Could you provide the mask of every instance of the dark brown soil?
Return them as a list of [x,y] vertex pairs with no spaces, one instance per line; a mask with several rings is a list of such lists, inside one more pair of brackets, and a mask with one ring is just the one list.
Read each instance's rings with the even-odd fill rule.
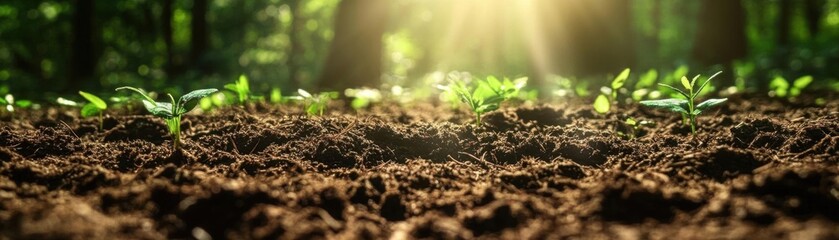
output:
[[[535,239],[539,238],[668,239],[746,238],[751,239],[838,239],[839,231],[839,101],[831,101],[825,106],[792,105],[772,100],[749,101],[738,98],[700,118],[699,136],[692,138],[678,115],[634,107],[619,107],[616,114],[597,116],[587,105],[570,103],[534,106],[510,106],[485,116],[485,127],[472,127],[469,113],[430,105],[377,107],[357,114],[350,110],[334,110],[324,117],[304,117],[295,106],[256,105],[185,117],[183,124],[183,151],[172,151],[163,121],[136,113],[110,113],[100,133],[97,119],[79,119],[71,109],[51,109],[27,112],[0,122],[0,239],[164,239],[168,238],[227,239],[319,238],[374,239],[430,238],[455,239],[484,238]],[[626,115],[657,122],[657,127],[642,128],[633,141],[617,134]]]

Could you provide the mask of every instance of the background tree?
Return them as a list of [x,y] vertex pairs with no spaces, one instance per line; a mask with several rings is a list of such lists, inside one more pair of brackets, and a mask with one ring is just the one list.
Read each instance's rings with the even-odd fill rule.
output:
[[377,87],[381,84],[382,48],[382,39],[388,20],[389,0],[342,0],[336,13],[335,26],[335,33],[325,65],[318,83],[321,90],[336,90],[360,86]]
[[745,29],[746,23],[745,11],[741,1],[721,0],[706,0],[701,2],[699,13],[697,17],[697,30],[693,45],[692,56],[695,61],[704,66],[709,66],[719,64],[723,65],[727,69],[723,71],[730,77],[721,78],[718,82],[724,85],[733,85],[734,74],[730,67],[734,60],[746,58],[748,49]]

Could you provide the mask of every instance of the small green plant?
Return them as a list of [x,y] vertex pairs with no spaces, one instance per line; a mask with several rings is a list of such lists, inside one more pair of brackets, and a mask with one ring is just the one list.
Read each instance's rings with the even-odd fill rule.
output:
[[224,85],[225,89],[229,90],[233,92],[237,95],[239,104],[242,105],[251,100],[251,96],[250,89],[248,78],[244,75],[240,75],[239,79],[233,83],[228,84]]
[[101,131],[103,128],[103,113],[107,108],[107,103],[97,96],[83,91],[79,91],[79,94],[89,102],[83,106],[80,112],[80,115],[85,118],[93,116],[98,115],[99,121],[99,130]]
[[598,96],[593,104],[595,111],[601,114],[609,113],[612,103],[616,101],[617,99],[618,90],[624,85],[630,73],[630,69],[628,67],[615,77],[608,88],[602,87],[603,93]]
[[147,92],[141,89],[127,86],[118,88],[115,91],[126,90],[134,91],[143,97],[142,101],[144,106],[152,115],[163,118],[167,124],[170,136],[172,137],[174,149],[179,149],[181,144],[180,141],[180,122],[183,115],[195,108],[199,101],[201,99],[218,91],[217,89],[205,89],[195,90],[182,96],[176,102],[174,97],[170,94],[166,94],[169,96],[170,102],[156,102],[149,96]]
[[22,108],[28,108],[32,106],[32,102],[28,100],[15,100],[14,96],[11,94],[6,94],[4,98],[0,100],[0,105],[5,105],[5,107],[6,111],[13,114],[15,111],[15,107]]
[[349,88],[344,91],[345,96],[353,98],[350,105],[354,110],[358,111],[362,109],[366,108],[372,103],[380,102],[382,100],[382,96],[381,92],[377,89],[365,88],[359,88],[357,89],[353,88]]
[[650,69],[649,71],[640,76],[634,87],[634,92],[633,90],[631,94],[633,100],[637,102],[645,99],[646,98],[652,98],[660,94],[655,94],[650,89],[655,86],[658,79],[658,71],[654,69]]
[[481,118],[484,113],[498,109],[501,103],[517,96],[519,92],[527,83],[527,78],[525,77],[512,80],[505,78],[501,80],[493,76],[489,76],[484,80],[479,80],[467,82],[459,78],[455,75],[449,75],[449,85],[437,87],[446,93],[455,95],[472,110],[475,116],[477,126],[481,126]]
[[780,76],[776,76],[770,83],[770,91],[769,95],[773,97],[784,98],[790,101],[794,101],[801,93],[803,89],[807,87],[814,79],[810,76],[804,76],[800,77],[792,82],[792,85],[784,78]]
[[331,100],[338,98],[338,92],[324,92],[316,94],[312,94],[302,89],[298,89],[299,96],[290,97],[290,99],[303,101],[307,114],[311,116],[312,115],[322,116]]
[[621,135],[631,140],[635,138],[636,138],[638,132],[642,127],[653,126],[655,125],[655,123],[651,121],[645,120],[636,120],[636,119],[632,117],[628,117],[623,123],[625,127],[626,131],[627,132],[619,132],[619,135]]
[[700,76],[696,75],[692,80],[688,80],[684,75],[681,79],[681,83],[687,92],[681,90],[675,87],[665,84],[659,83],[659,85],[673,90],[685,98],[683,99],[676,99],[676,98],[656,100],[651,100],[641,101],[640,104],[649,107],[664,109],[679,113],[688,118],[691,128],[691,132],[695,137],[696,133],[696,117],[704,111],[725,102],[728,98],[716,99],[709,99],[696,105],[696,98],[708,84],[711,80],[722,72],[720,71],[710,77],[697,88],[695,87],[696,81]]

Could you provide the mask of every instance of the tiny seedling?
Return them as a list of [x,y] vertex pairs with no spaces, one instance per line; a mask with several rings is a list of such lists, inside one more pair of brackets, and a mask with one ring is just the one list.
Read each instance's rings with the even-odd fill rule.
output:
[[250,100],[251,97],[250,92],[250,88],[248,78],[244,75],[240,75],[239,79],[233,83],[227,84],[225,85],[224,88],[233,92],[237,95],[239,104],[242,105]]
[[697,88],[696,87],[696,80],[700,77],[699,75],[695,76],[692,80],[688,80],[687,77],[682,76],[681,81],[684,88],[689,91],[686,92],[670,85],[659,83],[659,85],[673,90],[685,98],[683,99],[676,99],[676,98],[656,100],[651,100],[641,101],[640,104],[649,107],[664,109],[679,113],[688,118],[691,128],[691,132],[695,137],[696,133],[696,117],[704,111],[725,102],[728,98],[716,99],[709,99],[696,105],[696,99],[699,94],[707,85],[711,80],[722,72],[720,71],[710,77]]
[[501,103],[517,96],[519,91],[527,84],[527,77],[520,78],[513,80],[506,78],[502,81],[493,76],[489,76],[484,80],[480,80],[474,81],[470,84],[451,74],[449,77],[450,85],[437,87],[449,94],[455,94],[463,103],[467,104],[470,109],[475,115],[476,123],[477,127],[481,125],[481,118],[484,113],[498,109]]
[[312,94],[302,89],[298,89],[299,96],[290,97],[290,99],[303,101],[305,106],[306,111],[308,115],[315,115],[322,116],[326,109],[330,101],[338,97],[338,92],[325,92],[316,94]]
[[180,141],[180,122],[183,115],[195,108],[199,101],[201,99],[218,91],[217,89],[205,89],[195,90],[182,96],[176,102],[174,97],[170,94],[166,94],[170,97],[170,102],[156,102],[149,96],[147,92],[141,89],[127,86],[118,88],[115,91],[126,90],[133,91],[141,95],[144,99],[142,99],[143,104],[147,110],[155,116],[163,118],[167,124],[169,133],[173,140],[174,149],[179,149],[181,144]]
[[97,96],[83,91],[79,91],[79,94],[84,98],[89,101],[88,103],[83,106],[80,112],[80,115],[85,118],[93,116],[98,115],[99,121],[99,130],[101,131],[103,128],[103,113],[107,108],[107,103]]
[[658,71],[654,69],[650,69],[649,71],[644,74],[640,76],[634,87],[634,89],[631,94],[634,101],[640,101],[646,98],[651,98],[655,99],[661,94],[656,91],[649,90],[654,87],[658,79]]
[[27,108],[31,106],[32,106],[32,102],[28,100],[15,100],[14,96],[11,94],[6,94],[4,98],[0,100],[0,105],[5,105],[5,107],[6,111],[13,114],[15,112],[15,108]]
[[770,91],[769,95],[773,97],[785,98],[790,101],[794,101],[801,93],[803,89],[807,87],[814,79],[810,76],[803,76],[793,81],[792,85],[784,78],[780,76],[776,76],[770,83]]
[[630,69],[626,68],[619,74],[614,78],[609,87],[602,88],[603,93],[598,96],[593,104],[595,111],[601,114],[609,113],[612,103],[616,101],[618,95],[618,90],[623,87],[630,73]]
[[635,138],[636,138],[638,132],[642,127],[653,126],[655,125],[655,123],[651,121],[645,120],[636,120],[636,119],[632,117],[628,117],[624,122],[625,128],[626,126],[626,131],[625,133],[619,132],[619,134],[626,137],[631,140]]
[[357,111],[368,107],[372,103],[380,102],[382,99],[382,95],[380,91],[376,89],[366,88],[360,88],[356,89],[350,88],[344,91],[345,96],[353,98],[350,104],[353,109]]

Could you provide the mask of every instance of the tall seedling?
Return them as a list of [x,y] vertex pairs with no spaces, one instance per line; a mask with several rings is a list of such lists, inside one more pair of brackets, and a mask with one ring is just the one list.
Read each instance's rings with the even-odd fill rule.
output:
[[156,102],[142,89],[127,86],[118,88],[115,91],[126,90],[134,91],[143,97],[142,101],[144,106],[152,115],[163,118],[167,124],[170,135],[173,141],[173,145],[175,149],[179,149],[181,145],[180,136],[180,124],[182,116],[193,109],[198,104],[199,100],[209,95],[218,91],[217,89],[205,89],[195,90],[182,96],[176,101],[174,97],[170,94],[166,94],[169,96],[170,102]]
[[683,91],[675,87],[665,84],[659,83],[659,85],[673,90],[685,98],[683,99],[678,99],[674,98],[668,99],[640,101],[640,104],[646,106],[656,108],[660,108],[676,112],[688,117],[691,128],[691,132],[695,137],[696,133],[696,117],[704,111],[710,108],[718,105],[726,101],[728,98],[716,99],[709,99],[698,104],[695,103],[697,97],[708,84],[711,80],[722,72],[720,71],[710,77],[697,88],[695,86],[697,79],[701,76],[697,75],[692,80],[688,80],[684,75],[681,79],[681,83],[687,91]]

